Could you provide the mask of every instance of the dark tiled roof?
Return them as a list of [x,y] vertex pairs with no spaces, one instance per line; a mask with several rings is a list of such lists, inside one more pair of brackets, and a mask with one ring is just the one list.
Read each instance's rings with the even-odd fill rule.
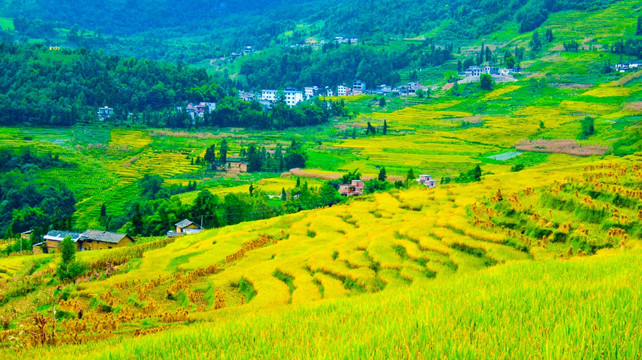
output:
[[127,234],[113,233],[105,231],[97,230],[88,230],[80,235],[80,241],[90,240],[102,242],[112,243],[116,244],[120,242],[123,238],[127,236]]
[[62,241],[65,237],[70,236],[75,243],[81,235],[80,233],[61,231],[55,230],[51,230],[43,237],[46,239],[60,241]]
[[187,219],[185,219],[175,224],[175,226],[182,228],[184,228],[190,225],[195,224],[193,222]]
[[226,162],[244,162],[242,158],[226,158]]

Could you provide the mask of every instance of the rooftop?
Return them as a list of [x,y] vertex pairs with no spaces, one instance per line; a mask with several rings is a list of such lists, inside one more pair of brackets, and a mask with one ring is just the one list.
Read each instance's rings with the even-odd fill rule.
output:
[[[177,227],[181,228],[185,228],[193,224],[197,226],[199,225],[197,224],[196,224],[190,220],[189,219],[185,219],[181,221],[175,224],[173,224]],[[200,226],[199,227],[200,229]]]
[[61,241],[68,236],[71,237],[74,242],[78,241],[78,240],[81,235],[80,233],[71,232],[54,230],[50,230],[47,234],[43,235],[46,240],[50,240]]
[[89,240],[111,243],[115,244],[121,241],[128,234],[114,233],[98,230],[88,230],[80,235],[80,241]]

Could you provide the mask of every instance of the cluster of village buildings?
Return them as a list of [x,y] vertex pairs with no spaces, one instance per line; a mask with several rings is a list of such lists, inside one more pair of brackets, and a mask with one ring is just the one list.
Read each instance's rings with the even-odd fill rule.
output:
[[[41,241],[32,245],[33,254],[51,253],[59,250],[62,242],[65,238],[69,237],[75,244],[77,251],[84,251],[101,250],[123,247],[136,243],[135,239],[127,234],[123,233],[117,233],[100,230],[87,230],[81,233],[55,230],[50,230],[43,236]],[[174,224],[175,228],[166,232],[167,237],[176,237],[200,233],[203,230],[202,226],[188,219],[183,220]],[[365,190],[365,182],[362,180],[352,180],[350,184],[340,184],[339,189],[339,194],[346,197],[363,195]],[[436,181],[429,175],[421,175],[416,181],[420,184],[424,185],[428,188],[433,188],[437,186]],[[28,240],[31,236],[32,230],[22,232],[21,237]],[[236,165],[245,164],[239,159],[227,159],[233,163],[236,161]]]
[[[354,45],[359,45],[359,37],[351,37],[337,36],[330,40],[320,40],[320,41],[315,38],[310,38],[306,39],[305,43],[301,43],[286,45],[288,47],[293,48],[318,47],[322,47],[327,44]],[[248,45],[241,49],[231,53],[229,57],[224,56],[218,59],[222,61],[227,60],[233,62],[237,59],[243,56],[251,54],[255,51],[253,47]]]
[[636,71],[640,69],[642,69],[642,60],[626,63],[619,63],[611,67],[617,72],[624,73],[624,72],[631,71]]
[[[50,230],[43,236],[41,241],[32,245],[33,254],[49,253],[58,251],[63,240],[68,237],[75,243],[77,251],[87,251],[109,249],[127,246],[136,242],[134,238],[124,233],[117,233],[100,230],[87,230],[81,233],[55,230]],[[174,237],[198,233],[202,231],[202,227],[188,219],[185,219],[173,225],[176,228],[167,232],[167,237]],[[22,239],[30,239],[32,230],[21,233]]]
[[238,95],[241,100],[248,101],[258,101],[266,108],[271,108],[279,99],[280,93],[283,97],[283,99],[288,106],[292,107],[299,103],[319,96],[330,97],[338,96],[339,97],[359,95],[383,95],[414,96],[419,89],[425,90],[428,88],[419,82],[411,82],[394,87],[386,84],[379,85],[372,89],[368,89],[365,82],[361,80],[356,80],[350,85],[342,84],[335,87],[337,88],[327,86],[323,87],[313,86],[305,87],[303,91],[293,88],[286,88],[282,90],[268,89],[263,89],[260,93],[256,93],[245,91],[239,91]]
[[[358,196],[364,194],[365,186],[365,182],[362,180],[352,180],[350,184],[341,184],[339,187],[339,191],[340,195],[348,197],[349,196]],[[431,177],[431,175],[422,174],[416,181],[420,184],[425,186],[428,188],[433,188],[437,186],[436,180]]]

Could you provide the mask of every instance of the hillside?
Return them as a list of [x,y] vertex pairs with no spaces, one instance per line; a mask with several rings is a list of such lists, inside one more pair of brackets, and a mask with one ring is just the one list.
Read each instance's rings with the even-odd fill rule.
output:
[[[566,353],[583,341],[585,332],[568,332],[587,322],[606,321],[594,307],[610,312],[609,321],[627,344],[636,344],[638,322],[632,307],[619,307],[615,316],[611,305],[623,300],[614,286],[638,293],[637,282],[641,226],[639,217],[641,172],[639,156],[595,162],[583,161],[570,166],[564,161],[553,161],[516,174],[511,172],[488,176],[479,184],[444,186],[434,190],[416,189],[361,198],[341,206],[213,230],[172,241],[158,241],[119,250],[80,253],[78,258],[89,263],[93,272],[58,293],[49,282],[58,256],[15,257],[3,261],[3,318],[8,323],[24,323],[30,333],[29,320],[9,310],[19,308],[23,314],[50,311],[49,296],[62,296],[56,310],[68,318],[57,325],[58,342],[69,344],[79,343],[103,353],[92,345],[95,341],[167,331],[125,347],[147,355],[154,340],[196,332],[199,336],[220,336],[243,323],[244,331],[238,341],[245,344],[267,322],[275,321],[293,331],[332,308],[337,317],[345,307],[368,314],[376,308],[389,319],[400,319],[400,328],[386,327],[387,339],[404,338],[401,326],[411,320],[394,304],[405,303],[404,311],[420,306],[427,317],[416,318],[421,342],[408,346],[411,352],[421,351],[432,329],[467,333],[469,320],[455,324],[448,319],[467,317],[488,300],[492,314],[502,314],[501,307],[514,308],[513,300],[525,305],[537,300],[537,313],[520,305],[534,329],[543,320],[549,325],[537,331],[541,334],[560,331],[565,342],[543,340],[550,348],[550,358]],[[509,328],[481,331],[478,336],[511,337],[500,348],[528,353],[534,348],[517,340],[509,329],[523,323],[507,313],[502,321]],[[345,331],[354,326],[376,327],[383,317],[354,317],[345,324]],[[257,352],[273,358],[287,348],[264,348],[258,345],[234,356],[243,358]],[[31,347],[35,338],[10,330],[3,332],[4,340],[17,336],[10,344]],[[563,328],[551,327],[550,316],[561,317],[567,306],[578,306],[575,317],[566,319]],[[447,353],[473,352],[464,341],[461,347],[449,347],[440,340],[432,340]],[[598,287],[610,290],[595,292],[601,296],[578,301],[574,294]],[[581,351],[615,351],[607,338]],[[82,352],[84,348],[64,347],[52,350],[52,356]],[[457,296],[455,302],[441,302],[463,287],[476,296]],[[165,355],[172,356],[190,343],[182,340]],[[485,315],[474,321],[482,329],[492,324]],[[618,351],[633,355],[640,350],[634,346],[626,345]],[[302,341],[312,341],[320,329],[302,335]],[[340,327],[334,329],[339,339],[352,338]],[[490,344],[479,351],[485,354],[501,350]],[[360,296],[334,304],[324,299]],[[528,286],[546,278],[546,288]],[[582,302],[560,306],[560,298]],[[287,352],[316,352],[322,349],[310,348]],[[437,317],[431,316],[444,306],[448,310]],[[82,320],[72,320],[78,312],[84,313]],[[348,354],[345,346],[332,350]],[[27,275],[19,283],[10,279]],[[374,340],[361,351],[369,352]],[[310,307],[309,303],[322,300],[321,304]],[[596,257],[586,257],[601,248]],[[295,319],[306,315],[306,323]],[[566,288],[572,278],[574,289]],[[299,309],[283,309],[286,304]],[[524,336],[533,332],[516,331]],[[382,293],[373,298],[367,293]],[[393,343],[384,346],[392,351]]]
[[[642,357],[642,318],[637,307],[642,291],[642,145],[642,68],[621,73],[609,66],[642,58],[642,8],[638,1],[468,1],[303,1],[292,5],[282,1],[165,1],[49,2],[0,0],[0,63],[9,70],[0,81],[0,155],[0,238],[0,287],[0,358],[253,358],[456,358],[633,359]],[[425,86],[411,95],[379,93],[319,98],[290,107],[282,100],[271,108],[238,98],[238,90],[349,84],[357,77],[371,84],[421,82]],[[31,246],[50,228],[82,232],[91,228],[129,234],[136,244],[96,251],[77,251],[68,239],[63,251],[41,254]],[[458,73],[473,65],[520,68],[509,76],[467,77]],[[184,217],[204,225],[205,231],[180,237],[165,236]],[[192,119],[182,108],[203,100],[217,105]],[[341,184],[364,180],[363,194],[343,198]],[[96,106],[114,105],[115,116],[102,121],[95,119]],[[358,44],[322,44],[336,36],[359,37]],[[433,189],[416,181],[427,173],[437,182]],[[244,56],[229,57],[249,44],[255,47]],[[30,238],[17,238],[27,229],[35,230]]]

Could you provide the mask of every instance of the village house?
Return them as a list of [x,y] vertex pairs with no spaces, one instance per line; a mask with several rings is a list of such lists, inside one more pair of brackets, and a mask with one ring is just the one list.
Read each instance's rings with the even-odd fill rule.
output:
[[[77,244],[76,245],[77,250],[80,250],[80,245],[79,247],[78,241],[81,236],[81,233],[62,231],[52,230],[43,236],[44,244],[47,252],[52,252],[56,251],[59,247],[61,242],[67,237],[71,237],[72,241]],[[37,244],[39,247],[43,243],[34,244],[34,248]]]
[[104,121],[108,119],[114,114],[114,109],[106,106],[98,109],[97,115],[99,121]]
[[[288,106],[292,107],[304,100],[304,93],[295,89],[291,88],[286,88],[283,92],[285,102]],[[261,93],[261,97],[260,100],[269,101],[273,103],[277,101],[277,96],[279,91],[277,90],[264,89]]]
[[636,61],[638,62],[623,63],[619,63],[612,67],[614,68],[616,72],[622,72],[620,73],[626,72],[632,70],[636,70],[640,68],[642,68],[642,61]]
[[380,95],[384,95],[392,92],[392,87],[388,85],[384,84],[377,86],[375,93]]
[[265,100],[273,102],[277,101],[276,100],[276,96],[278,91],[276,90],[267,89],[263,89],[261,93],[261,100]]
[[431,175],[419,175],[421,176],[417,179],[418,183],[424,185],[429,188],[433,188],[437,186],[436,181],[436,180],[431,178]]
[[499,75],[499,69],[496,67],[489,66],[485,66],[482,70],[483,73],[493,75]]
[[478,66],[471,66],[464,72],[465,76],[480,76],[482,73],[482,68]]
[[81,234],[76,243],[78,248],[82,251],[96,250],[111,249],[117,247],[124,247],[134,243],[136,241],[126,234],[115,233],[99,230],[87,230]]
[[295,105],[304,100],[303,97],[303,92],[290,88],[286,88],[284,92],[285,96],[285,103],[291,107],[295,106]]
[[242,100],[247,102],[254,101],[256,97],[254,93],[243,91],[239,91],[238,97]]
[[175,231],[171,231],[171,230],[167,232],[167,236],[172,237],[180,236],[199,233],[203,230],[202,227],[188,219],[185,219],[175,224]]
[[239,172],[247,172],[247,162],[245,161],[241,158],[228,158],[230,157],[226,158],[226,166],[224,166],[228,169],[238,169]]
[[20,238],[23,239],[30,239],[33,232],[33,230],[29,230],[25,231],[20,234]]
[[202,102],[198,104],[193,104],[191,103],[186,106],[186,111],[194,121],[197,115],[200,119],[204,117],[206,111],[212,113],[216,108],[216,103],[210,102]]
[[319,91],[319,88],[316,86],[312,86],[314,87],[306,87],[304,88],[305,94],[305,99],[308,100],[317,95],[318,95]]
[[352,180],[351,184],[341,184],[339,189],[339,193],[343,196],[354,196],[363,195],[364,193],[365,184],[364,181],[360,180]]
[[342,85],[337,86],[337,92],[338,96],[347,96],[350,90],[349,88],[342,84]]
[[366,91],[366,83],[360,80],[356,80],[353,82],[353,86],[352,91],[354,95],[360,95],[365,93]]

